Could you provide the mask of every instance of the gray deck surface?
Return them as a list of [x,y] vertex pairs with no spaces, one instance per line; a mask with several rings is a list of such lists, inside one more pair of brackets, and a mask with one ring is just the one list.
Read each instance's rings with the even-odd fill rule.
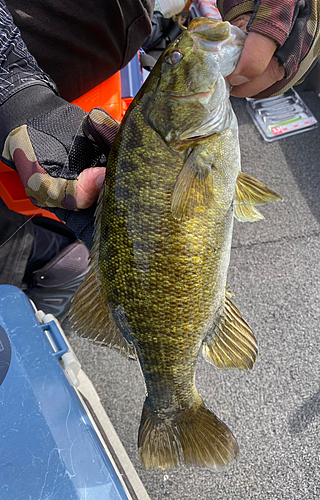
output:
[[[143,381],[137,364],[126,360],[111,350],[96,347],[71,333],[71,342],[87,374],[95,386],[109,417],[152,500],[238,500],[246,499],[273,500],[320,499],[320,341],[319,337],[320,233],[320,128],[269,144],[263,141],[244,108],[244,100],[237,100],[232,103],[238,117],[243,171],[252,175],[280,193],[284,199],[284,203],[274,203],[261,208],[266,220],[254,223],[235,223],[228,283],[235,296],[234,300],[240,311],[252,328],[259,342],[259,356],[253,371],[249,373],[219,371],[200,358],[197,369],[197,386],[208,407],[231,428],[240,446],[240,455],[236,464],[227,472],[217,473],[196,468],[183,468],[168,471],[146,472],[140,466],[137,448],[137,436],[144,395]],[[307,92],[300,94],[320,122],[320,101],[315,94]]]

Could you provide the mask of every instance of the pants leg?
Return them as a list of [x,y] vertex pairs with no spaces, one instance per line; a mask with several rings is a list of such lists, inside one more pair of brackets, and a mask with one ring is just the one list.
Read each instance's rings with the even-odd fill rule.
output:
[[27,263],[32,247],[34,230],[29,218],[21,214],[9,210],[5,205],[0,202],[0,284],[11,284],[21,288],[23,276],[24,276]]

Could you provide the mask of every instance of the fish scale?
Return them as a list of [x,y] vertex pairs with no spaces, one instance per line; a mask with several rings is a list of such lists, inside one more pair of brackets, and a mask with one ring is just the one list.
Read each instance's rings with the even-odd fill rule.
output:
[[[257,353],[255,336],[230,299],[232,295],[226,288],[234,216],[243,221],[253,221],[263,217],[253,206],[281,199],[279,195],[249,176],[241,173],[237,123],[229,101],[228,86],[224,79],[234,69],[246,36],[227,23],[202,18],[192,21],[188,28],[166,49],[127,112],[113,145],[108,162],[105,187],[99,201],[91,263],[92,270],[79,289],[72,303],[70,319],[79,334],[97,343],[111,347],[130,358],[136,357],[140,364],[146,387],[146,399],[143,407],[138,441],[141,463],[147,469],[194,465],[220,470],[230,465],[238,454],[238,445],[230,430],[205,406],[195,386],[196,363],[201,347],[206,360],[222,369],[252,369]],[[98,312],[92,312],[86,303],[89,291],[99,305]]]

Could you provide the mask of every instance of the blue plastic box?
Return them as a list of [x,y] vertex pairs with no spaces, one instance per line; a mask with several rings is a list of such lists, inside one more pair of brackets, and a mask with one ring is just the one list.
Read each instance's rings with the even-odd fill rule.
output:
[[40,324],[34,308],[22,291],[15,287],[3,284],[0,288],[0,500],[7,500],[76,500],[80,499],[93,500],[121,500],[147,498],[144,490],[141,497],[123,481],[123,471],[117,470],[109,453],[97,432],[97,428],[80,398],[76,387],[71,383],[72,369],[67,377],[63,364],[69,360],[70,350],[68,344],[54,321],[44,324]]

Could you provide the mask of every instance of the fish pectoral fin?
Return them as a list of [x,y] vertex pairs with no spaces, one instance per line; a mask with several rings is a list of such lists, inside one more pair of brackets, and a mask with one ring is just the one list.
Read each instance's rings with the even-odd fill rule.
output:
[[[202,161],[197,161],[196,151],[193,151],[184,164],[179,174],[173,190],[171,201],[171,213],[174,218],[180,221],[183,217],[186,211],[188,205],[191,207],[201,204],[205,206],[207,204],[213,199],[213,192],[211,167],[200,163]],[[196,193],[191,194],[192,187]]]
[[282,197],[277,193],[269,188],[265,185],[251,176],[242,172],[238,174],[235,190],[234,211],[234,215],[239,221],[243,222],[248,221],[253,222],[259,220],[264,219],[263,215],[253,206],[261,205],[275,201],[282,201]]
[[224,310],[220,317],[219,321],[203,342],[203,356],[207,361],[221,369],[236,369],[245,370],[252,369],[258,353],[257,342],[250,327],[242,318],[238,310],[229,297],[228,292],[225,299],[225,305]]
[[92,251],[91,250],[90,261],[91,269],[80,286],[72,299],[69,315],[69,319],[72,326],[78,335],[86,338],[99,345],[106,346],[115,350],[124,356],[130,359],[137,359],[134,346],[122,335],[115,322],[111,314],[98,273],[99,263],[99,249],[101,230],[102,207],[103,199],[105,195],[106,186],[105,182],[101,190],[95,215],[95,227]]

